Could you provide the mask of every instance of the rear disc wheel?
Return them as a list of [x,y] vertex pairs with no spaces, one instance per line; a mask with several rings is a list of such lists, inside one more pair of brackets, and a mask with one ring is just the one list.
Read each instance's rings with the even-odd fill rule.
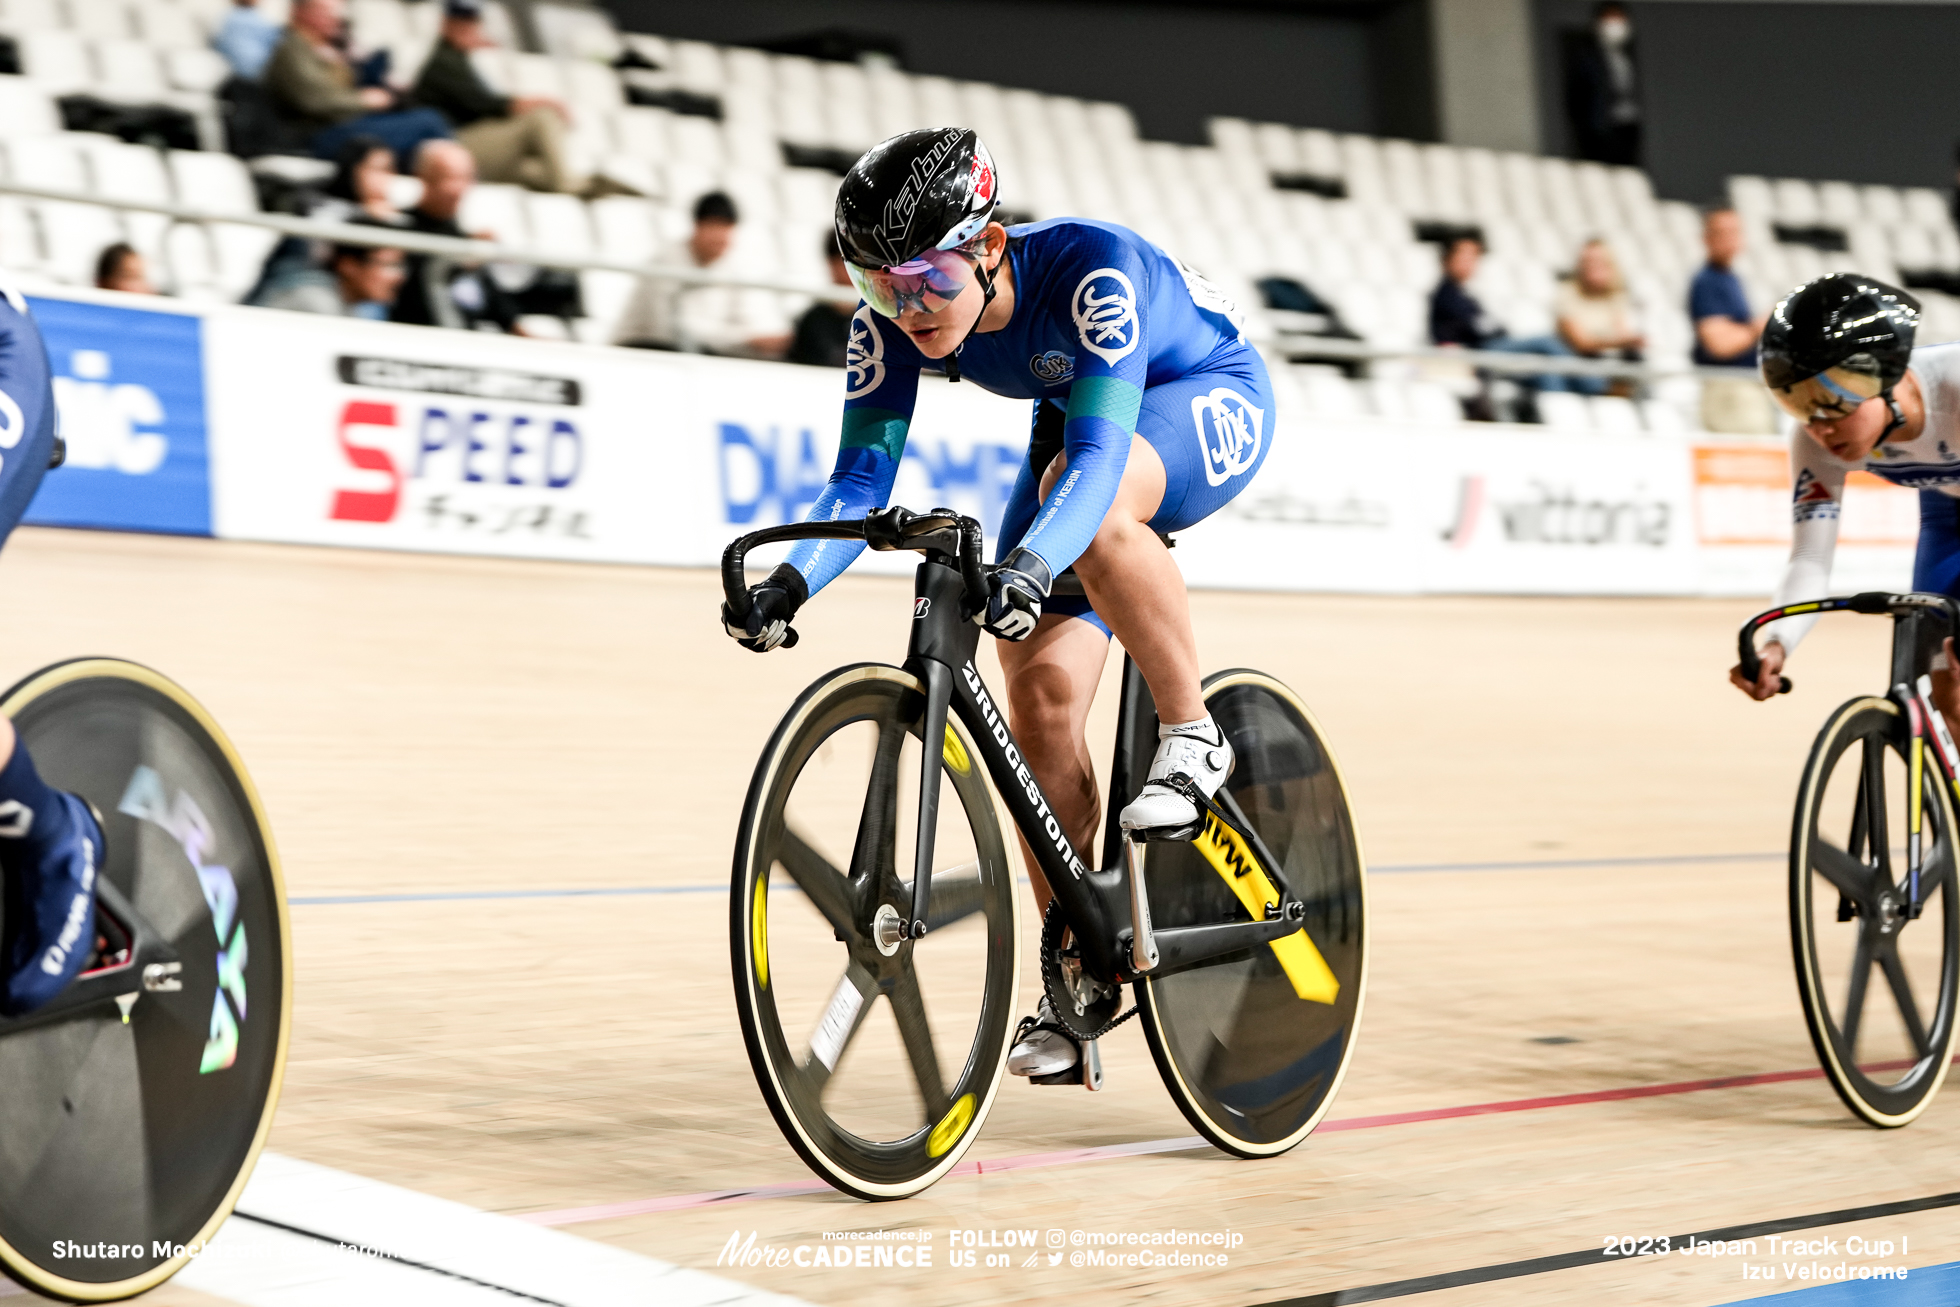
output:
[[[0,1268],[42,1295],[94,1303],[132,1296],[162,1283],[203,1247],[232,1209],[270,1129],[285,1061],[291,1008],[290,933],[279,866],[261,805],[237,754],[213,720],[181,687],[142,665],[98,657],[54,665],[30,676],[0,697],[0,704],[49,785],[77,793],[94,805],[103,823],[107,853],[100,873],[180,959],[181,990],[152,990],[132,976],[125,994],[0,1024],[0,1217]],[[120,1250],[115,1256],[51,1256],[58,1241]]]
[[[1285,685],[1259,672],[1237,670],[1214,674],[1205,681],[1206,705],[1234,748],[1236,765],[1226,787],[1305,903],[1304,934],[1326,971],[1314,971],[1296,944],[1261,945],[1166,974],[1150,974],[1135,986],[1147,1039],[1167,1088],[1190,1123],[1216,1147],[1243,1158],[1272,1156],[1294,1147],[1319,1123],[1334,1099],[1353,1054],[1363,1002],[1367,963],[1365,866],[1341,772],[1309,710]],[[1231,884],[1194,843],[1151,842],[1142,847],[1153,922],[1160,928],[1251,918]],[[1306,998],[1281,960],[1278,946],[1286,946],[1313,996]]]

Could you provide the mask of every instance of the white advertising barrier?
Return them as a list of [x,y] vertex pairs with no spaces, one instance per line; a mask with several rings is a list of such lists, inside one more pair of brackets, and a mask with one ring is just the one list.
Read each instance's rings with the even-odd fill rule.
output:
[[1696,591],[1698,565],[1686,452],[1678,444],[1637,437],[1579,436],[1501,428],[1473,432],[1355,421],[1344,423],[1302,423],[1282,429],[1255,483],[1218,514],[1180,540],[1178,559],[1193,583],[1257,588],[1378,592],[1684,594]]
[[[66,292],[37,297],[79,468],[51,477],[28,519],[283,542],[605,562],[712,566],[735,534],[806,516],[836,455],[843,379],[825,369],[602,348],[237,308],[151,307],[138,297]],[[1282,408],[1264,425],[1269,457],[1251,486],[1211,520],[1181,535],[1176,558],[1193,586],[1388,593],[1769,594],[1789,549],[1789,475],[1783,441],[1667,438],[1315,418]],[[920,510],[944,504],[979,517],[992,534],[1025,455],[1030,405],[928,377],[892,500]],[[1914,494],[1858,474],[1847,488],[1835,590],[1907,586],[1918,513]],[[167,450],[164,460],[89,462],[82,437],[102,425],[69,404],[99,393],[148,397],[117,408],[116,448]],[[859,569],[904,573],[910,555],[867,555]],[[764,568],[783,554],[780,546],[754,558]]]
[[[842,399],[841,374],[826,370],[653,352],[616,350],[246,310],[217,310],[207,316],[215,533],[226,538],[611,562],[710,565],[735,534],[806,515],[835,461]],[[971,386],[927,385],[895,500],[925,508],[945,502],[996,523],[1026,446],[1027,405],[1002,401]],[[909,558],[865,560],[874,569],[910,568]]]

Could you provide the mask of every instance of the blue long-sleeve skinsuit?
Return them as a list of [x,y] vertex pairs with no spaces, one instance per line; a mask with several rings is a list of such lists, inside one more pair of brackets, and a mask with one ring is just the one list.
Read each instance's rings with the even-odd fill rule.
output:
[[[1015,289],[1014,311],[1004,329],[970,336],[958,355],[960,376],[996,394],[1035,401],[1035,426],[1061,412],[1066,470],[1045,499],[1038,499],[1039,470],[1025,460],[1004,511],[998,552],[1025,545],[1058,576],[1088,547],[1114,499],[1135,433],[1149,441],[1165,464],[1168,486],[1150,525],[1163,532],[1185,528],[1214,512],[1249,483],[1271,444],[1272,409],[1265,365],[1240,332],[1236,310],[1209,282],[1127,228],[1083,219],[1057,219],[1010,228],[1009,253]],[[856,518],[886,505],[903,454],[921,369],[945,370],[943,361],[925,359],[896,325],[861,304],[852,321],[841,444],[836,465],[808,520]],[[865,546],[860,542],[804,541],[788,556],[814,593],[841,573]],[[1057,601],[1048,608],[1095,619],[1081,602]]]

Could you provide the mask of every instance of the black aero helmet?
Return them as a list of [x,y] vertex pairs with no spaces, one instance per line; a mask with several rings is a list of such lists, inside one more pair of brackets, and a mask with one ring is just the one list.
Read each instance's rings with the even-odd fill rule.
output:
[[966,128],[916,129],[883,141],[859,158],[840,184],[835,207],[835,228],[846,263],[868,269],[889,269],[915,260],[931,250],[951,250],[977,236],[992,216],[998,200],[997,178],[991,156],[975,132]]
[[1801,422],[1842,417],[1871,398],[1883,396],[1894,411],[1890,430],[1902,421],[1890,394],[1908,368],[1920,312],[1919,302],[1905,291],[1860,274],[1841,273],[1824,276],[1801,286],[1776,305],[1767,322],[1760,343],[1761,376],[1778,405]]

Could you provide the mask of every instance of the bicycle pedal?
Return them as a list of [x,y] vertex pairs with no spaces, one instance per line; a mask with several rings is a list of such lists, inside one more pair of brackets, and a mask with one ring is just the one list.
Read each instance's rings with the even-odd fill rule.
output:
[[1080,1085],[1093,1092],[1100,1091],[1103,1086],[1103,1077],[1097,1040],[1083,1040],[1080,1044],[1080,1057],[1074,1066],[1049,1075],[1029,1077],[1029,1083],[1039,1085]]

